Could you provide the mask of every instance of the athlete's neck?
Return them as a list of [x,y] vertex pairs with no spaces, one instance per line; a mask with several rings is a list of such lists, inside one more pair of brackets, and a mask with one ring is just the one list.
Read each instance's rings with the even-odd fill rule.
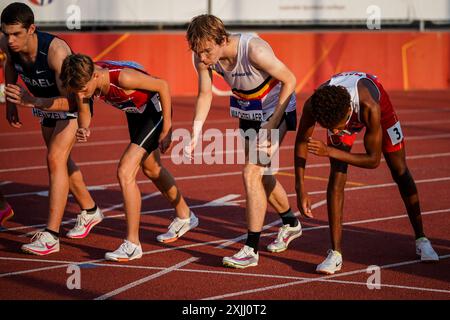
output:
[[98,73],[97,84],[97,88],[96,93],[100,96],[104,96],[109,93],[110,83],[109,70],[106,68],[98,68],[96,72]]
[[30,62],[34,63],[36,60],[38,48],[38,39],[36,31],[30,38],[23,50],[21,50],[20,55],[24,61]]

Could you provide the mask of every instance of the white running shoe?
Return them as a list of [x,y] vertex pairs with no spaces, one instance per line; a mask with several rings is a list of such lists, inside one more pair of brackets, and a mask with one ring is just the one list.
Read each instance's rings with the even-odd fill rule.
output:
[[168,228],[168,232],[157,236],[157,240],[160,242],[167,243],[174,242],[183,235],[190,230],[198,226],[199,220],[191,210],[190,217],[186,219],[181,219],[177,217],[172,221]]
[[341,253],[338,252],[330,249],[327,253],[329,253],[327,257],[322,263],[317,266],[316,271],[317,273],[326,274],[330,275],[335,273],[336,271],[340,271],[342,267],[343,262]]
[[72,229],[67,233],[67,237],[72,238],[80,239],[81,238],[85,238],[89,233],[93,227],[102,221],[104,217],[100,209],[97,206],[97,210],[92,214],[88,214],[86,210],[82,210],[80,214],[77,216],[77,220],[75,225],[73,229]]
[[27,253],[38,255],[43,256],[41,255],[46,255],[60,251],[59,239],[55,239],[49,232],[44,231],[35,233],[31,240],[31,243],[22,245],[21,250]]
[[257,266],[258,264],[259,257],[259,253],[255,253],[253,248],[246,245],[239,251],[239,252],[234,255],[230,257],[224,257],[223,260],[223,265],[226,266],[236,268],[246,268],[252,266]]
[[299,220],[298,225],[291,228],[289,224],[283,226],[279,228],[279,231],[276,239],[267,246],[268,251],[273,252],[280,252],[285,251],[288,247],[289,243],[293,240],[301,236],[302,234],[302,227]]
[[432,247],[430,241],[425,237],[421,237],[423,238],[420,238],[415,241],[416,245],[416,254],[420,256],[421,257],[421,261],[426,262],[430,262],[439,261],[439,257]]
[[125,262],[140,258],[141,258],[143,254],[142,250],[141,245],[137,245],[127,240],[124,240],[124,241],[120,246],[118,249],[113,252],[107,252],[105,255],[105,259],[108,260],[112,261]]

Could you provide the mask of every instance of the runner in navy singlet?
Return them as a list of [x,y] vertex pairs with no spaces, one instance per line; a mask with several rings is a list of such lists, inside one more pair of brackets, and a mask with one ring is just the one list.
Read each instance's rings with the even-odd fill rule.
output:
[[[9,5],[1,12],[1,25],[4,36],[0,44],[1,49],[7,54],[5,68],[7,107],[7,118],[12,127],[18,128],[22,127],[16,106],[37,106],[33,110],[33,114],[41,118],[41,130],[48,150],[47,157],[47,162],[49,174],[49,216],[47,226],[44,232],[37,232],[30,243],[22,246],[23,251],[38,255],[45,255],[59,251],[59,230],[70,190],[82,210],[75,226],[67,235],[73,238],[84,238],[94,226],[102,220],[102,215],[86,188],[82,175],[79,169],[70,157],[71,150],[76,140],[75,135],[77,128],[76,113],[68,112],[69,104],[58,79],[63,59],[71,53],[70,47],[62,40],[50,34],[37,31],[34,22],[34,15],[31,9],[25,4],[16,2]],[[19,75],[33,96],[16,83]],[[52,112],[58,107],[66,112]]]

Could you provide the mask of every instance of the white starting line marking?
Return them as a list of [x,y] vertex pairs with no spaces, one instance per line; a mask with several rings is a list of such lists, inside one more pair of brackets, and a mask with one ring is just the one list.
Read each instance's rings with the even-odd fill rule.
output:
[[123,292],[140,285],[144,283],[162,276],[166,274],[182,267],[190,263],[198,260],[200,258],[192,257],[188,259],[173,266],[161,271],[128,284],[115,290],[94,299],[95,300],[105,300],[110,298]]

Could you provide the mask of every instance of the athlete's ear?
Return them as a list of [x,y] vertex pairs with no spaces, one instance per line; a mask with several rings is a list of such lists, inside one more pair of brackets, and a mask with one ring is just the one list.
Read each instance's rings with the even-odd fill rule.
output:
[[31,24],[29,28],[28,29],[28,34],[30,35],[34,34],[36,30],[36,26],[35,24]]

